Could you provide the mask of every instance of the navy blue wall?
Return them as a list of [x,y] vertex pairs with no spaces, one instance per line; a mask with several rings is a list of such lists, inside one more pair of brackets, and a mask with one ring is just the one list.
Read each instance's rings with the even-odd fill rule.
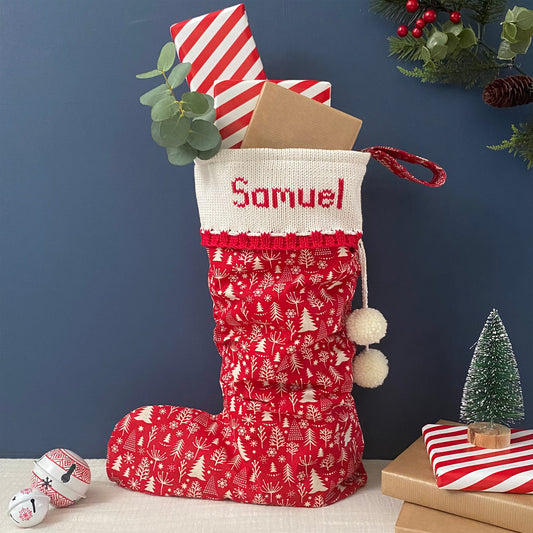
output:
[[[128,411],[143,404],[168,403],[218,412],[222,407],[218,379],[220,359],[212,342],[211,300],[207,288],[207,256],[200,246],[191,167],[172,167],[150,137],[148,112],[137,100],[152,84],[135,78],[136,73],[151,69],[172,23],[230,5],[213,0],[49,0],[4,0],[0,6],[0,203],[1,287],[0,456],[33,456],[62,445],[88,457],[104,457],[107,438],[115,422]],[[389,334],[380,346],[390,359],[391,373],[384,386],[375,390],[353,390],[367,442],[367,458],[392,458],[419,435],[422,424],[442,418],[456,419],[471,350],[492,307],[498,308],[510,335],[521,371],[527,414],[522,426],[533,427],[532,291],[533,172],[527,172],[520,159],[484,148],[506,137],[510,124],[525,119],[527,109],[495,110],[482,103],[479,90],[426,86],[400,75],[388,53],[386,36],[394,32],[394,24],[368,12],[367,1],[248,0],[247,7],[253,33],[269,78],[315,78],[332,82],[334,106],[365,121],[356,147],[380,144],[400,147],[438,161],[449,173],[444,189],[425,188],[400,180],[372,161],[363,188],[371,303],[389,319]],[[533,74],[531,57],[523,66]]]

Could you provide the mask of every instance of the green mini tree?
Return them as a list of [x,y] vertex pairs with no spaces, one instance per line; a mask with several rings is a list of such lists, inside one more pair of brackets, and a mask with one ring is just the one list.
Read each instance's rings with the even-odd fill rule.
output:
[[460,413],[462,421],[468,424],[479,422],[488,422],[491,426],[497,423],[507,425],[524,417],[524,410],[523,397],[517,365],[511,344],[504,326],[497,310],[493,309],[490,314],[479,337],[467,375],[462,398]]

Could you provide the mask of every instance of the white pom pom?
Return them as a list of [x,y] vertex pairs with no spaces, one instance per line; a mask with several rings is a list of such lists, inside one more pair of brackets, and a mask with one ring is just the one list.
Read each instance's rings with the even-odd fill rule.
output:
[[347,334],[350,340],[359,345],[365,346],[379,342],[385,336],[387,329],[387,321],[379,310],[372,308],[361,308],[353,311],[346,319],[346,326]]
[[367,348],[354,358],[352,367],[353,371],[353,382],[360,386],[367,388],[375,388],[382,385],[389,371],[388,360],[382,352],[376,349]]

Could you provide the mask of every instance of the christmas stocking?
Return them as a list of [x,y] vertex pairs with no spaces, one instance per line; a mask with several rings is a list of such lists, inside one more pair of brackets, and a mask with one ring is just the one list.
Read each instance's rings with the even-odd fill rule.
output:
[[345,329],[360,268],[361,225],[360,188],[370,154],[401,176],[419,182],[396,161],[404,158],[435,170],[430,186],[444,183],[444,172],[430,162],[387,148],[374,148],[364,152],[280,149],[225,150],[209,161],[198,161],[195,168],[196,190],[202,228],[202,244],[206,246],[210,264],[208,280],[216,323],[214,339],[222,358],[221,385],[224,400],[222,413],[216,415],[190,408],[162,405],[141,407],[126,415],[115,427],[108,445],[107,472],[110,479],[127,488],[147,493],[276,505],[315,507],[331,504],[353,493],[367,481],[362,463],[363,439],[352,395],[352,361],[356,350]]

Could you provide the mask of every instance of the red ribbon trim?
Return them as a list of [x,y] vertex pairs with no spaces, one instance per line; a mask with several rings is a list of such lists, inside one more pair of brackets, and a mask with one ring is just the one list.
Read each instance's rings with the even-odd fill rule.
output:
[[313,248],[339,247],[341,246],[352,247],[356,247],[361,236],[361,233],[353,234],[347,234],[341,231],[337,231],[333,234],[324,234],[317,231],[307,235],[297,235],[293,233],[289,233],[283,236],[274,236],[267,233],[257,236],[252,236],[245,233],[233,234],[224,231],[217,233],[201,230],[201,245],[208,247],[228,247],[242,249],[266,249],[293,250]]

